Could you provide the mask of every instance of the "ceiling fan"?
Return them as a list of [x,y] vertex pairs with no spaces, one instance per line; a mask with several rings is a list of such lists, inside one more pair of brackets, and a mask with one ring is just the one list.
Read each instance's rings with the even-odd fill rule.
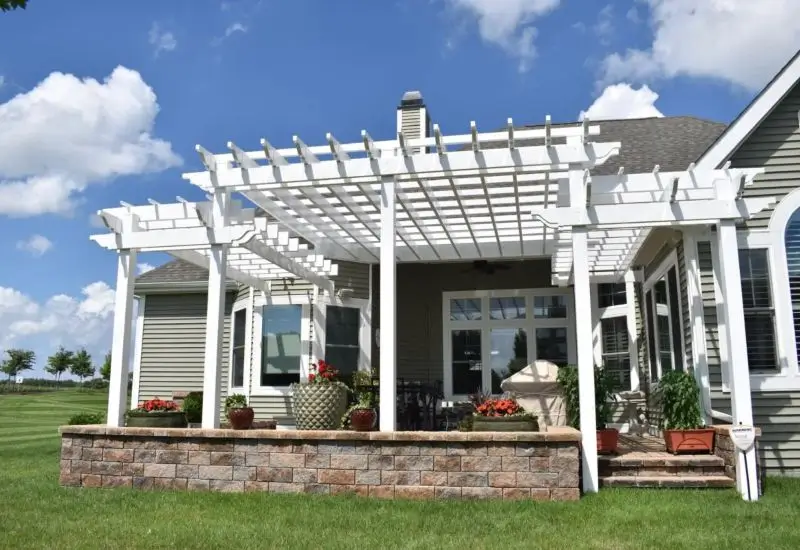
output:
[[471,268],[466,270],[467,271],[473,270],[481,272],[485,274],[490,275],[494,274],[497,270],[505,270],[510,269],[510,266],[504,263],[496,262],[490,262],[486,260],[474,260]]

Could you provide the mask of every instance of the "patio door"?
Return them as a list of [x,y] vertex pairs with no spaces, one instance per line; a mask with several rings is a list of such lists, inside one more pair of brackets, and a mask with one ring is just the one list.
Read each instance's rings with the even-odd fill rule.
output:
[[443,293],[443,346],[444,370],[443,375],[445,395],[448,400],[466,399],[470,394],[481,393],[501,394],[500,384],[503,380],[537,359],[545,359],[559,365],[565,365],[574,360],[574,331],[572,297],[568,289],[532,289],[528,290],[498,290]]

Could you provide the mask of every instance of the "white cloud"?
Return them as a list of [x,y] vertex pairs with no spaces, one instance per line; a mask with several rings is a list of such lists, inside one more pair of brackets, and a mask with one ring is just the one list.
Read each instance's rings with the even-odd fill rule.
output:
[[159,110],[156,95],[136,71],[119,66],[102,83],[92,78],[80,79],[75,75],[53,72],[29,92],[20,94],[0,106],[0,215],[29,216],[47,213],[69,213],[79,201],[79,195],[88,185],[105,182],[119,176],[158,172],[181,164],[181,159],[173,152],[171,144],[152,135],[155,118]]
[[35,257],[40,257],[52,248],[53,244],[48,238],[38,234],[35,234],[26,239],[18,241],[16,245],[17,249],[26,251],[30,253]]
[[639,89],[635,89],[625,82],[608,86],[589,108],[579,114],[579,119],[583,120],[586,116],[591,120],[640,118],[655,117],[662,117],[663,115],[654,104],[660,96],[646,85],[642,85]]
[[177,41],[173,33],[164,31],[163,30],[158,23],[154,22],[152,25],[148,34],[148,40],[150,44],[154,49],[154,56],[159,56],[162,51],[173,51],[177,46]]
[[151,264],[142,262],[144,263],[138,263],[137,266],[138,274],[141,274],[140,275],[152,270],[156,267]]
[[603,63],[603,83],[630,80],[642,81],[679,76],[704,77],[719,79],[753,90],[761,89],[800,46],[800,3],[796,0],[644,0],[649,6],[650,23],[654,30],[652,45],[646,50],[633,49],[608,56]]
[[534,40],[538,31],[532,24],[536,19],[544,16],[556,9],[560,5],[560,0],[445,0],[448,4],[457,9],[476,17],[480,36],[486,42],[498,46],[519,60],[519,68],[521,72],[527,71],[536,55]]
[[592,29],[602,44],[607,45],[614,33],[613,14],[613,5],[608,4],[601,9],[598,15],[597,20]]
[[225,31],[225,36],[226,38],[230,36],[236,32],[246,33],[248,29],[242,23],[236,22],[227,27]]
[[[13,288],[0,287],[0,352],[16,346],[34,350],[37,355],[37,364],[42,365],[47,358],[60,344],[71,350],[84,346],[99,361],[110,346],[115,292],[104,282],[97,281],[83,288],[78,298],[62,294],[52,296],[41,303]],[[22,373],[32,377],[33,373]]]

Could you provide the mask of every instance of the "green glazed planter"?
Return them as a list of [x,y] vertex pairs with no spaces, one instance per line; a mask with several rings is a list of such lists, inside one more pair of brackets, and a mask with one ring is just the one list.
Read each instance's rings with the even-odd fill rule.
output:
[[538,423],[535,417],[516,416],[500,417],[486,417],[475,415],[473,419],[472,431],[479,432],[525,432],[538,431]]
[[157,412],[129,412],[127,416],[126,427],[170,428],[185,428],[188,426],[186,415],[183,411],[161,411]]
[[292,393],[292,400],[296,429],[301,430],[338,430],[342,417],[347,409],[347,395],[348,391],[345,385],[337,383],[329,384],[295,384],[291,385]]

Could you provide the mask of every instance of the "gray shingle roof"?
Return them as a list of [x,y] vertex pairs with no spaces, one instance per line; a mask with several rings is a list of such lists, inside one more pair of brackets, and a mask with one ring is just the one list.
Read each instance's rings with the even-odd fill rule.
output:
[[[684,116],[673,117],[592,121],[600,127],[600,135],[593,138],[597,142],[619,141],[623,144],[620,153],[595,169],[592,173],[603,175],[616,173],[621,165],[627,173],[650,172],[657,163],[662,171],[676,171],[685,170],[691,162],[696,161],[718,138],[726,128],[725,124]],[[208,274],[207,270],[185,261],[176,259],[144,274],[137,278],[137,284],[173,283],[183,283],[207,280]],[[535,140],[526,140],[519,144],[534,144]],[[539,125],[529,125],[524,128],[542,127]]]

